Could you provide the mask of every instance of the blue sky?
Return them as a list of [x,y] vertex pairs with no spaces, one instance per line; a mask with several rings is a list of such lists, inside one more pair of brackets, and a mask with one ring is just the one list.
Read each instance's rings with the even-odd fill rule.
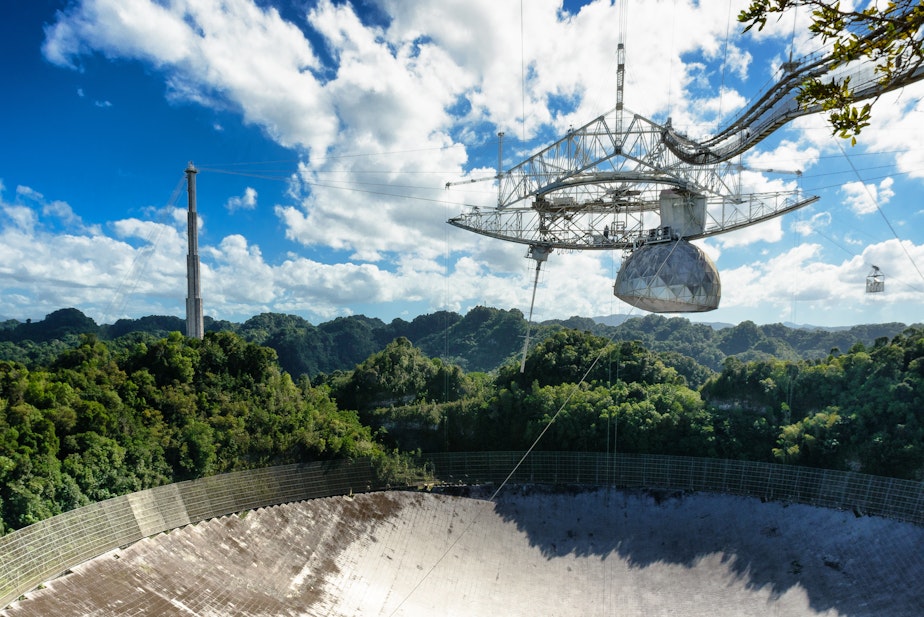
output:
[[[211,0],[38,0],[3,4],[0,10],[0,77],[6,85],[0,108],[0,317],[36,320],[59,308],[76,307],[100,323],[153,314],[184,316],[186,239],[184,170],[188,161],[196,163],[204,309],[207,316],[239,322],[266,311],[297,314],[315,323],[350,314],[406,319],[438,310],[466,311],[477,304],[528,311],[534,263],[524,258],[524,246],[481,237],[445,224],[468,205],[492,206],[497,197],[489,181],[445,190],[446,181],[493,175],[497,159],[496,133],[505,131],[505,166],[513,165],[551,141],[614,107],[620,8],[608,2],[449,0],[334,2]],[[782,128],[741,158],[749,167],[802,170],[802,176],[748,173],[744,181],[756,187],[797,186],[822,199],[796,213],[700,242],[722,274],[723,298],[718,311],[687,316],[698,321],[790,322],[832,326],[891,321],[922,322],[924,254],[924,84],[918,83],[880,99],[857,147],[832,137],[823,116],[804,117]],[[765,89],[782,58],[814,51],[800,15],[756,33],[742,34],[734,16],[744,3],[696,3],[675,0],[626,4],[626,107],[657,121],[671,120],[692,135],[708,135]],[[639,312],[611,295],[621,253],[553,254],[543,271],[536,296],[536,320]],[[874,263],[886,274],[886,293],[865,295],[863,281]]]

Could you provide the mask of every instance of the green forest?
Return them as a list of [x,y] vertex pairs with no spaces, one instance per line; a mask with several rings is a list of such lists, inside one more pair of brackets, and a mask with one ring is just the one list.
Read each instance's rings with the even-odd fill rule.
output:
[[396,474],[422,452],[537,449],[666,454],[742,459],[838,469],[924,480],[924,327],[886,324],[832,331],[744,324],[716,327],[652,315],[609,326],[583,317],[534,325],[531,346],[522,371],[518,354],[527,328],[521,312],[478,307],[463,316],[444,312],[389,323],[363,317],[341,318],[315,326],[293,315],[264,314],[239,324],[209,320],[203,340],[182,336],[183,321],[170,317],[149,317],[100,326],[75,309],[62,309],[35,323],[0,322],[0,534],[95,501],[175,481],[269,465],[347,457],[372,457],[383,475]]

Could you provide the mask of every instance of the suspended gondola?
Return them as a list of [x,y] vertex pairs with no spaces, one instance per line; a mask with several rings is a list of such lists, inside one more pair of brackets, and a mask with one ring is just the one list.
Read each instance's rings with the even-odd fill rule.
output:
[[866,278],[866,293],[879,293],[884,292],[885,276],[877,266],[873,265],[872,269]]

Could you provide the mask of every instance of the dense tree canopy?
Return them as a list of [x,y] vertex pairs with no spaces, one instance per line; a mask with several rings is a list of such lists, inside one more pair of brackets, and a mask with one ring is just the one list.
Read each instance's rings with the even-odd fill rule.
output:
[[233,333],[209,333],[203,340],[189,339],[176,332],[164,339],[150,339],[116,355],[92,334],[84,337],[78,346],[61,354],[47,369],[32,370],[13,362],[0,362],[0,528],[16,528],[80,505],[169,482],[215,473],[282,463],[347,456],[384,456],[368,428],[361,425],[355,412],[341,411],[325,392],[313,388],[305,381],[297,384],[278,367],[274,350],[248,343]]
[[[342,319],[317,328],[295,316],[261,315],[239,329],[210,331],[201,341],[172,333],[132,332],[107,342],[99,330],[78,336],[69,325],[89,327],[81,315],[66,311],[51,321],[63,339],[5,341],[14,350],[32,349],[27,362],[0,360],[0,533],[93,501],[170,482],[209,474],[288,462],[368,455],[386,464],[389,452],[547,449],[715,456],[853,470],[905,478],[924,479],[924,328],[886,324],[843,331],[812,331],[745,323],[717,330],[678,318],[649,316],[614,327],[575,318],[566,321],[588,329],[571,329],[561,322],[547,324],[521,366],[517,333],[524,324],[521,313],[482,308],[456,320],[449,313],[410,322]],[[279,353],[268,343],[288,337],[290,347],[279,346],[306,359],[335,339],[354,351],[376,349],[348,369],[294,378],[280,366]],[[484,345],[479,363],[502,355],[508,359],[493,371],[468,371],[444,357],[437,359],[403,335],[375,347],[394,330],[419,335],[419,341],[433,341],[451,331],[462,337],[455,350]],[[680,350],[722,362],[715,371]],[[15,336],[21,325],[5,323],[0,333]],[[493,346],[483,344],[485,332],[498,337]],[[166,323],[154,318],[145,323],[158,329]]]
[[[407,449],[492,450],[527,449],[542,434],[538,448],[683,454],[724,457],[845,469],[909,478],[924,478],[924,330],[910,327],[891,340],[881,336],[870,348],[857,342],[846,353],[834,352],[820,360],[784,360],[770,357],[746,362],[730,355],[720,373],[712,373],[688,357],[685,362],[675,354],[653,352],[636,342],[613,342],[585,331],[561,330],[536,345],[529,354],[522,372],[516,359],[499,369],[492,381],[454,372],[452,393],[441,395],[427,377],[443,364],[432,364],[406,340],[397,341],[352,371],[338,375],[332,393],[342,407],[360,407],[364,419],[388,431],[394,445]],[[765,340],[751,323],[728,331],[727,345],[739,345],[738,339]],[[686,374],[702,380],[702,388],[691,389]]]
[[[724,431],[733,438],[747,458],[765,458],[770,454],[770,460],[814,466],[850,469],[876,474],[921,479],[924,475],[924,329],[910,328],[892,339],[879,338],[871,348],[856,343],[847,353],[833,353],[823,360],[793,362],[774,360],[746,363],[729,358],[723,371],[703,386],[703,399],[725,416]],[[768,450],[766,442],[771,435],[776,443]]]

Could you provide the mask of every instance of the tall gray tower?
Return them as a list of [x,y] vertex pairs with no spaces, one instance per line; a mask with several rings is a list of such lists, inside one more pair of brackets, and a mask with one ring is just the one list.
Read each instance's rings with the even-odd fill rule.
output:
[[186,170],[188,190],[188,240],[187,275],[188,291],[186,301],[186,317],[187,337],[202,339],[204,334],[203,311],[202,304],[200,278],[200,265],[198,251],[198,233],[196,203],[196,175],[198,171],[190,160]]

